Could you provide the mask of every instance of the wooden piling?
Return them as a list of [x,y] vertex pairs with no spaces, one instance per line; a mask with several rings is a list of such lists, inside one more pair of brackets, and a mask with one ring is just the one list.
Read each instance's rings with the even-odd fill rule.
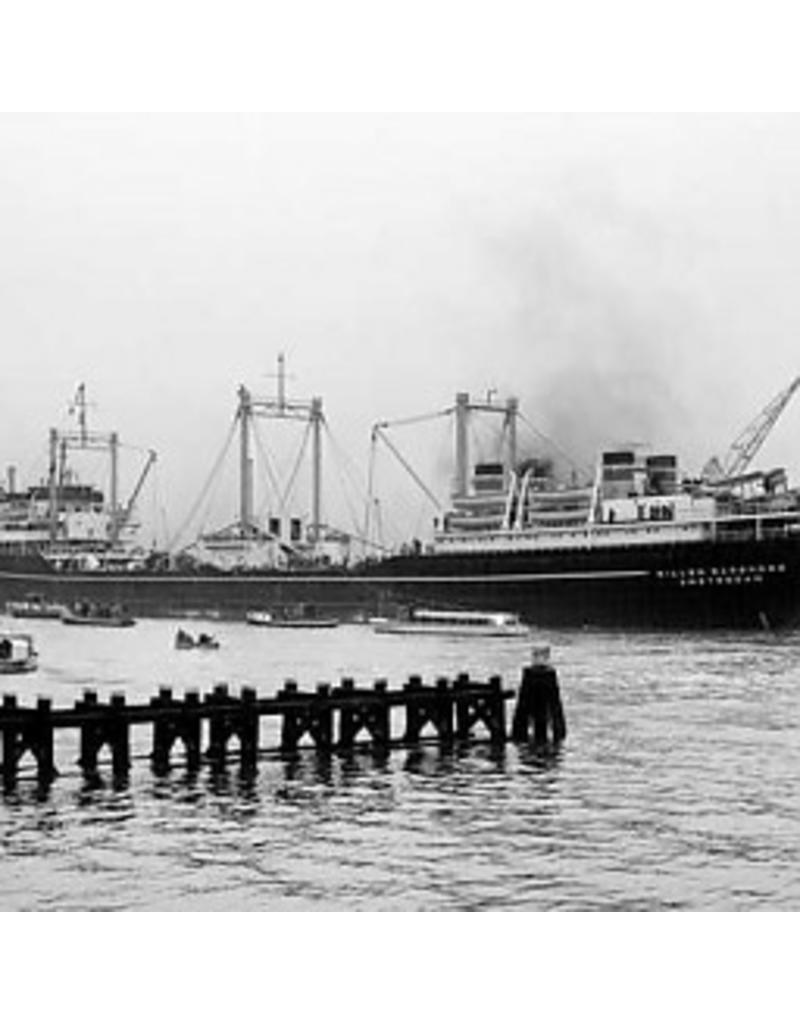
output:
[[[170,765],[170,753],[176,734],[176,725],[174,719],[170,718],[165,714],[159,714],[153,718],[153,733],[151,757],[152,769],[156,775],[163,775],[169,772]],[[156,697],[151,698],[150,707],[166,713],[173,706],[172,689],[163,686]]]
[[37,779],[40,786],[48,787],[57,774],[54,763],[54,740],[51,710],[51,700],[47,698],[38,698],[36,707],[34,723],[33,751],[37,762]]
[[260,721],[256,702],[257,698],[255,689],[247,687],[241,690],[241,704],[238,725],[238,732],[240,744],[240,767],[243,774],[253,774],[256,769],[258,753],[259,723]]
[[507,737],[504,696],[502,686],[502,679],[498,674],[489,678],[489,692],[486,702],[486,710],[484,720],[489,730],[491,741],[497,745],[505,743]]
[[2,707],[3,715],[2,733],[3,751],[3,785],[6,790],[12,789],[16,781],[17,765],[20,755],[18,733],[18,727],[10,722],[11,716],[17,715],[17,700],[16,695],[4,694]]
[[130,748],[129,723],[125,714],[126,702],[124,694],[115,693],[111,695],[110,706],[110,713],[105,729],[104,738],[111,748],[113,776],[118,779],[127,776],[130,768]]
[[388,683],[384,678],[374,682],[373,691],[378,699],[371,707],[368,714],[368,725],[374,745],[379,749],[388,748],[391,736],[390,719],[390,706],[387,696]]
[[[301,732],[300,727],[300,709],[288,708],[284,710],[282,721],[280,747],[282,752],[288,754],[296,751]],[[287,680],[277,695],[279,700],[292,701],[299,697],[297,683],[293,680]]]
[[183,706],[179,711],[178,726],[178,735],[184,742],[186,757],[186,765],[188,773],[194,773],[199,770],[201,759],[201,728],[200,699],[198,691],[186,691]]
[[227,711],[230,700],[227,684],[220,684],[214,687],[213,693],[206,696],[206,703],[210,709],[209,722],[209,744],[206,755],[210,763],[217,768],[223,768],[226,760],[227,743],[231,734],[229,716]]
[[439,742],[446,746],[452,745],[454,734],[453,718],[454,702],[454,697],[448,678],[440,677],[435,683],[435,697],[431,705],[430,717],[438,736]]
[[[102,731],[96,717],[87,717],[80,728],[80,750],[78,762],[85,776],[90,777],[97,774],[97,757],[99,749],[102,744]],[[84,690],[83,699],[75,702],[75,710],[87,713],[99,708],[96,691]]]
[[524,669],[517,703],[512,724],[512,739],[516,742],[527,742],[531,739],[530,731],[533,726],[533,744],[540,747],[549,744],[558,745],[566,738],[566,724],[555,670],[549,664],[534,664]]
[[327,752],[331,750],[333,745],[333,711],[330,700],[331,688],[329,684],[324,683],[317,685],[316,699],[312,700],[310,708],[310,716],[308,724],[308,730],[313,738],[318,751]]
[[403,689],[408,698],[405,708],[406,714],[406,727],[403,742],[407,744],[415,744],[419,742],[422,729],[427,721],[427,712],[421,702],[416,699],[422,694],[423,687],[421,677],[417,675],[411,675]]
[[343,750],[348,750],[352,749],[357,734],[362,725],[361,710],[355,702],[355,684],[353,678],[344,678],[341,683],[339,695],[353,701],[352,703],[343,705],[340,711],[339,747]]

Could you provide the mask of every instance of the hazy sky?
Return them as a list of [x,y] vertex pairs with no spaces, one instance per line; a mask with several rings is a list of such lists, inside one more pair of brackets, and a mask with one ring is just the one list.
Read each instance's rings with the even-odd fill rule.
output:
[[[142,512],[164,509],[168,529],[175,531],[200,491],[228,431],[239,382],[266,393],[279,350],[287,354],[290,394],[323,396],[332,433],[351,460],[365,469],[371,423],[445,407],[458,389],[518,395],[526,417],[585,462],[604,444],[631,440],[676,453],[695,471],[712,453],[723,452],[741,428],[800,370],[800,122],[793,116],[142,116],[0,116],[0,330],[5,358],[0,383],[0,465],[16,464],[25,484],[44,474],[47,428],[61,423],[78,381],[86,381],[96,429],[118,429],[124,441],[159,452],[158,490]],[[763,448],[764,463],[785,464],[800,478],[800,397]],[[442,435],[434,428],[395,435],[405,453],[442,478]],[[236,497],[217,496],[217,525],[235,516]],[[325,503],[333,518],[339,471],[331,465]],[[142,456],[131,454],[125,472],[135,476]],[[393,490],[383,502],[387,513],[402,500]]]

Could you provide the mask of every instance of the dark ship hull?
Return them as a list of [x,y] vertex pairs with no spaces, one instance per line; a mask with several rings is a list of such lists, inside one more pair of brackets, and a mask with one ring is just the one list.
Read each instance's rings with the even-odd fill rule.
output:
[[33,590],[49,601],[65,603],[81,600],[123,604],[133,615],[158,617],[191,615],[243,619],[248,610],[305,605],[321,616],[353,621],[388,611],[393,605],[415,603],[452,608],[515,611],[529,624],[543,626],[635,628],[784,628],[800,624],[800,534],[789,533],[768,539],[716,540],[689,544],[620,546],[571,551],[450,554],[416,554],[394,557],[349,569],[180,574],[166,571],[110,572],[52,572],[42,558],[0,558],[0,602],[20,599]]
[[380,584],[396,599],[417,600],[458,607],[495,608],[517,612],[528,624],[546,626],[672,629],[749,628],[785,628],[800,624],[800,537],[770,541],[722,543],[712,542],[666,548],[612,549],[564,554],[417,557],[392,561],[393,575],[384,577]]

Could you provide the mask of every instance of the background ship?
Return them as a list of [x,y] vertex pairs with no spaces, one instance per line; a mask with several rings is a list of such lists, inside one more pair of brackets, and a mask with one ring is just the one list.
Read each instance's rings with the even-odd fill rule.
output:
[[[0,601],[19,600],[31,591],[60,604],[85,599],[124,605],[132,614],[157,616],[203,614],[244,619],[249,610],[312,606],[318,615],[356,620],[414,603],[446,608],[505,609],[536,625],[772,628],[796,624],[800,609],[800,494],[788,486],[785,470],[751,471],[749,465],[800,382],[798,377],[740,434],[723,460],[712,460],[697,479],[684,477],[673,453],[643,454],[631,446],[603,452],[592,480],[559,480],[551,460],[518,457],[516,400],[474,402],[460,392],[450,412],[455,420],[455,475],[450,507],[438,518],[430,542],[412,541],[396,554],[368,554],[370,495],[362,537],[328,527],[321,519],[323,410],[319,397],[305,403],[286,399],[283,360],[279,360],[278,397],[261,400],[240,386],[235,421],[239,444],[239,516],[235,522],[170,555],[135,548],[130,536],[135,501],[155,456],[151,454],[129,500],[120,502],[116,481],[117,435],[92,435],[85,427],[85,393],[78,392],[79,430],[73,434],[51,431],[48,482],[19,492],[12,477],[0,500]],[[304,421],[311,443],[312,491],[310,516],[257,520],[253,510],[252,428],[259,415]],[[91,444],[107,448],[112,467],[110,497],[70,479],[66,456],[71,447]],[[468,427],[475,416],[499,417],[497,459],[472,463]],[[377,424],[372,438],[387,437],[387,424]]]

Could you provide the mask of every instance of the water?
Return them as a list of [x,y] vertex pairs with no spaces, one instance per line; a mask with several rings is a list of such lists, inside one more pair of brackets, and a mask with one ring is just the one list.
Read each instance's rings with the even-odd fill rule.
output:
[[[106,769],[102,788],[87,788],[75,766],[75,737],[57,740],[57,763],[63,770],[45,800],[38,799],[31,769],[0,805],[0,910],[97,909],[665,910],[800,909],[796,851],[800,846],[800,691],[795,670],[799,634],[632,635],[575,631],[547,633],[560,679],[569,733],[559,757],[547,760],[509,744],[501,757],[481,743],[460,754],[443,754],[434,746],[394,752],[383,763],[368,754],[320,759],[310,749],[294,762],[265,758],[253,783],[242,782],[235,765],[220,779],[203,770],[193,781],[177,766],[166,780],[152,777],[147,761],[149,728],[133,729],[134,765],[127,789],[114,790]],[[218,652],[172,650],[176,622],[142,621],[134,629],[105,631],[61,626],[58,622],[29,623],[42,653],[38,674],[2,679],[2,689],[31,704],[42,694],[67,707],[88,685],[102,697],[123,689],[129,702],[149,699],[160,685],[207,690],[217,682],[255,685],[262,696],[275,692],[288,676],[305,688],[349,674],[365,685],[382,676],[397,686],[413,671],[432,678],[465,670],[478,679],[499,672],[507,685],[516,685],[530,646],[527,641],[380,637],[359,625],[299,634],[223,623],[207,624],[223,643]],[[262,743],[276,740],[265,724]]]

